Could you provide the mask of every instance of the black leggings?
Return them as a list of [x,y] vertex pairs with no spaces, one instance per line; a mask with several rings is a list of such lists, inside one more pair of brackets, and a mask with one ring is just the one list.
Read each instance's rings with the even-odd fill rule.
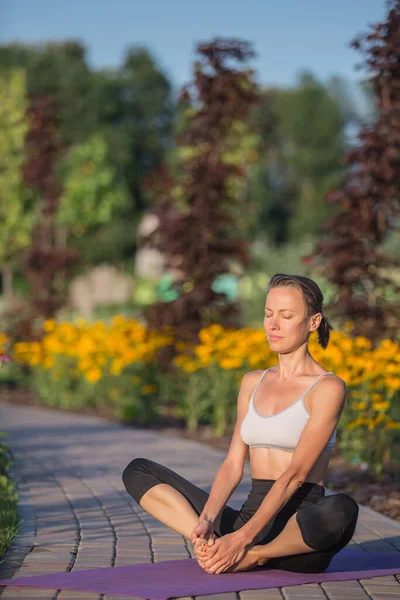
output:
[[[317,573],[326,570],[335,554],[349,542],[355,530],[359,511],[357,503],[350,496],[341,493],[325,497],[325,488],[315,483],[305,482],[298,489],[276,516],[263,528],[253,541],[252,545],[266,544],[278,536],[292,515],[296,513],[296,517],[304,542],[316,551],[300,554],[296,554],[270,559],[263,568],[272,568],[304,573]],[[190,482],[172,470],[156,462],[143,458],[136,458],[123,471],[123,482],[128,492],[139,505],[142,495],[156,485],[162,483],[168,484],[184,495],[199,516],[209,497],[208,493]],[[255,513],[275,481],[268,479],[253,479],[249,495],[239,511],[227,505],[222,508],[214,523],[215,535],[219,537],[240,529]]]

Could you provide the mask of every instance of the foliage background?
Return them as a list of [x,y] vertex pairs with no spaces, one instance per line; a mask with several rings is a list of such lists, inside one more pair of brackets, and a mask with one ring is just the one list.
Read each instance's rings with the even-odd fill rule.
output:
[[[119,418],[146,426],[173,415],[191,429],[210,423],[218,436],[233,424],[237,386],[245,369],[266,368],[274,363],[260,328],[266,285],[275,272],[304,274],[318,280],[326,301],[334,306],[357,253],[345,245],[343,264],[336,262],[335,278],[330,271],[329,252],[322,273],[311,261],[304,261],[327,236],[324,226],[331,218],[341,222],[340,204],[327,201],[327,194],[339,187],[355,166],[342,160],[346,153],[361,154],[357,132],[364,131],[364,139],[374,139],[374,129],[382,124],[379,88],[366,81],[363,91],[371,107],[370,115],[360,114],[340,77],[323,83],[312,72],[303,72],[291,88],[258,87],[259,102],[224,136],[223,159],[240,173],[240,183],[232,182],[224,199],[233,224],[248,242],[247,268],[233,256],[229,267],[240,312],[237,330],[202,328],[197,340],[185,345],[174,330],[153,330],[143,317],[144,309],[164,302],[167,313],[170,306],[163,296],[159,277],[145,278],[136,274],[139,226],[144,216],[156,208],[155,174],[163,191],[163,172],[185,184],[172,186],[173,206],[188,215],[193,182],[184,166],[202,155],[188,135],[189,124],[197,121],[200,98],[178,97],[168,77],[148,49],[131,46],[118,67],[98,71],[89,66],[86,47],[79,41],[34,45],[14,43],[0,46],[0,257],[2,276],[1,350],[12,355],[15,362],[1,371],[2,383],[32,386],[42,402],[63,408],[110,407]],[[352,322],[350,311],[331,317],[336,331],[326,354],[313,344],[312,355],[326,367],[344,378],[350,391],[348,409],[341,422],[340,450],[351,460],[366,461],[378,475],[387,464],[398,461],[399,380],[398,375],[399,327],[386,328],[381,337],[358,335],[364,322],[361,317]],[[87,322],[77,320],[66,299],[71,279],[104,262],[116,265],[134,281],[132,297],[123,305],[98,308]],[[374,239],[353,218],[353,231],[362,244],[373,239],[373,250],[386,254],[377,271],[372,261],[364,263],[363,282],[380,305],[383,298],[398,307],[400,295],[395,285],[375,286],[378,276],[400,284],[398,214],[393,210],[393,219],[382,235]],[[398,161],[399,117],[391,122],[390,160]],[[58,295],[51,314],[30,310],[43,304],[43,294],[51,289]],[[390,109],[398,116],[400,86],[393,86]],[[163,349],[174,347],[174,363],[166,364]],[[369,226],[373,229],[379,198],[369,211]],[[394,1],[393,23],[398,27],[399,3]],[[241,66],[251,85],[250,60]],[[189,232],[188,254],[199,237]],[[194,64],[193,83],[199,80],[199,63]],[[355,205],[348,220],[360,213]],[[379,170],[377,179],[389,181]]]

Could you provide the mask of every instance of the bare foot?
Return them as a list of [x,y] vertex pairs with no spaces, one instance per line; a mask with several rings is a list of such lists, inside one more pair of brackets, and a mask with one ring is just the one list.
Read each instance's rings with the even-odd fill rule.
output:
[[263,559],[262,563],[260,560],[260,556],[257,550],[257,547],[253,547],[249,549],[241,560],[230,568],[227,572],[236,572],[250,570],[255,567],[260,566],[268,562]]

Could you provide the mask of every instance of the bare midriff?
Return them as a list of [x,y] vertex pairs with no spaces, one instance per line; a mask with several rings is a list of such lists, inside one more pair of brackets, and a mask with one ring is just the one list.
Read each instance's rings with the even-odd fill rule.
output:
[[[270,479],[275,480],[279,478],[289,467],[293,456],[292,452],[274,448],[249,448],[249,455],[252,479]],[[323,452],[320,456],[307,476],[306,481],[324,486],[324,482],[332,452]]]

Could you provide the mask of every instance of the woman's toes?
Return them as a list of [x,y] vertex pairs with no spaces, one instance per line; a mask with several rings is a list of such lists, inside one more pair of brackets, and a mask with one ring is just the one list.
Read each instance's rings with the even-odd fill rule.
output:
[[209,547],[210,546],[213,546],[215,542],[215,539],[213,538],[209,538],[207,543]]

